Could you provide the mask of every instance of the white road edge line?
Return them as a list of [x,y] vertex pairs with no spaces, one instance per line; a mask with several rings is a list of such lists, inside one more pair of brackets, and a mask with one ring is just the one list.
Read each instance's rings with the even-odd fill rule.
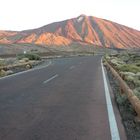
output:
[[52,61],[48,61],[50,62],[46,65],[39,67],[34,68],[34,70],[39,70],[47,67],[51,65],[52,63]]
[[103,76],[104,86],[105,90],[105,94],[107,106],[108,115],[109,119],[109,127],[110,125],[111,136],[112,140],[120,140],[120,137],[118,129],[116,120],[112,104],[110,95],[108,86],[107,81],[105,74],[105,72],[102,61],[101,59],[101,64]]
[[35,68],[34,68],[20,72],[15,73],[4,77],[1,77],[0,80],[9,78],[19,75],[29,72],[41,69],[45,68],[51,65],[52,63],[50,60],[49,63],[46,65],[41,67]]
[[59,76],[57,73],[56,75],[55,75],[48,79],[43,82],[43,84],[45,84],[49,82]]

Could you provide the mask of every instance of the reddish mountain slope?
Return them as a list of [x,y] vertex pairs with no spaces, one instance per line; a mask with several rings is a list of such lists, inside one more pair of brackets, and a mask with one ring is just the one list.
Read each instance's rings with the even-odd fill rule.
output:
[[17,32],[11,31],[0,31],[0,43],[10,43],[11,41],[6,38],[12,36],[13,36],[17,34]]
[[131,48],[140,47],[140,31],[131,28],[106,20],[94,17],[90,17],[83,15],[79,16],[79,17],[63,21],[50,24],[37,29],[23,31],[21,32],[15,32],[7,34],[3,35],[2,34],[0,30],[0,43],[31,43],[47,45],[59,45],[57,46],[64,45],[68,45],[74,42],[84,43],[89,44],[91,44],[102,47],[108,47],[127,48]]

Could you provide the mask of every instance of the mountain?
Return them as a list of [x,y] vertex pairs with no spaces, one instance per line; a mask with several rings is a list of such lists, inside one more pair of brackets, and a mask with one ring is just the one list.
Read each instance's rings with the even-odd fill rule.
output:
[[57,22],[35,29],[30,30],[26,30],[18,32],[0,31],[0,43],[9,43],[7,44],[16,43],[28,43],[46,45],[66,46],[71,44],[75,42],[77,43],[77,42],[81,44],[88,44],[97,46],[101,47],[116,48],[140,48],[140,31],[124,26],[114,22],[103,19],[102,19],[95,17],[83,15],[80,15],[79,17],[66,20],[65,21]]
[[0,43],[10,43],[11,41],[7,39],[8,37],[12,36],[17,35],[17,32],[11,31],[1,31],[0,29]]

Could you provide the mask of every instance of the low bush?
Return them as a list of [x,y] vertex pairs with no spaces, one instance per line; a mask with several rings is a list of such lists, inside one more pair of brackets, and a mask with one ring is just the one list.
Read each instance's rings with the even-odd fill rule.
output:
[[5,64],[4,60],[2,59],[0,59],[0,66],[4,66]]
[[127,100],[127,96],[125,95],[120,95],[119,93],[116,97],[116,100],[119,105],[124,105],[125,104]]
[[27,53],[25,54],[18,54],[17,58],[20,60],[23,59],[28,58],[30,60],[41,60],[41,57],[39,55],[32,53]]
[[117,69],[118,67],[125,64],[126,63],[121,60],[117,58],[111,58],[110,62],[112,65],[113,66]]
[[136,74],[137,77],[140,81],[140,72],[139,72],[137,73]]
[[140,87],[136,88],[133,90],[133,91],[136,96],[140,99]]
[[7,75],[6,71],[2,70],[0,70],[0,77],[2,77]]
[[119,65],[118,68],[120,71],[126,72],[130,72],[135,73],[140,72],[140,67],[137,66],[132,64],[125,64],[123,65]]

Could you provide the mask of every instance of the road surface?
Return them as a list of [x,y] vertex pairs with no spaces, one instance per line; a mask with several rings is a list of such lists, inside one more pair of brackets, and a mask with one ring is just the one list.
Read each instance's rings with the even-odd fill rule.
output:
[[[50,60],[50,63],[46,66],[20,74],[0,79],[0,140],[111,140],[111,134],[105,96],[105,92],[103,80],[103,76],[101,66],[101,56],[83,57],[65,58]],[[113,140],[119,140],[118,138]]]

